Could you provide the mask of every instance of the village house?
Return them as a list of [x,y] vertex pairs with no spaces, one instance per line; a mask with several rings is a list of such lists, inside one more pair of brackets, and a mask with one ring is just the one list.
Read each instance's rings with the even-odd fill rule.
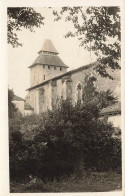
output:
[[34,112],[33,108],[27,103],[24,101],[26,100],[14,94],[13,101],[12,101],[15,105],[16,106],[18,115],[27,116],[28,115],[32,115]]

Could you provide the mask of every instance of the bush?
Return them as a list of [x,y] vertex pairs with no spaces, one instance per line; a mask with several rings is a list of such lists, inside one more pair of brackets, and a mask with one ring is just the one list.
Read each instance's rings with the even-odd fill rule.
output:
[[[35,116],[34,121],[33,120],[33,116],[24,118],[16,123],[14,127],[14,131],[11,132],[10,147],[10,174],[12,179],[22,179],[27,177],[31,175],[41,178],[45,181],[47,179],[52,180],[55,178],[59,178],[63,175],[70,175],[75,170],[83,165],[83,169],[92,169],[98,171],[106,171],[110,169],[115,169],[121,166],[121,144],[120,139],[111,137],[114,131],[113,126],[109,123],[104,122],[98,119],[99,111],[96,105],[93,101],[83,104],[78,104],[74,108],[69,100],[59,102],[59,106],[52,111],[48,111],[44,113],[39,116]],[[33,126],[32,133],[33,137],[30,136],[29,139],[25,137],[25,125],[27,130],[27,126],[31,126],[29,125]],[[21,123],[18,122],[23,122],[24,127],[23,128],[23,134],[19,131]]]

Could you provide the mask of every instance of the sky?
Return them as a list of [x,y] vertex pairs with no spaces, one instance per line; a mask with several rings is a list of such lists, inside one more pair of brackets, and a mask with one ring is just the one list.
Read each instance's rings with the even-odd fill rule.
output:
[[69,66],[69,70],[77,68],[95,61],[96,60],[95,56],[91,52],[91,60],[90,57],[90,52],[86,51],[83,47],[79,47],[79,43],[81,43],[76,39],[78,38],[65,38],[64,36],[69,30],[73,30],[73,26],[70,22],[66,22],[63,20],[56,22],[54,22],[54,18],[51,10],[47,8],[35,8],[36,11],[40,13],[45,17],[44,24],[39,28],[35,28],[35,34],[34,32],[30,32],[30,30],[22,29],[22,31],[18,31],[17,33],[19,40],[19,42],[23,43],[23,46],[21,47],[14,48],[10,45],[8,45],[8,84],[10,89],[13,89],[14,93],[18,96],[22,97],[23,99],[28,94],[27,93],[26,89],[30,87],[30,71],[28,67],[34,62],[38,55],[39,50],[40,50],[45,39],[51,39],[55,47],[59,53],[60,58],[62,59],[65,64]]

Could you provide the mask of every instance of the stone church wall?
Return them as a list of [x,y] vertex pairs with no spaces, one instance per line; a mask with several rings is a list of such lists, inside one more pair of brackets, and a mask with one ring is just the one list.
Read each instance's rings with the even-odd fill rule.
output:
[[38,114],[39,112],[39,103],[38,105],[39,101],[39,98],[38,89],[34,89],[30,91],[29,91],[28,95],[26,99],[26,103],[27,103],[34,109],[34,113]]
[[[73,106],[77,101],[78,97],[81,98],[82,98],[82,90],[84,86],[84,80],[86,75],[92,73],[91,71],[91,67],[87,67],[83,68],[84,67],[71,71],[70,71],[63,75],[53,79],[40,86],[39,88],[33,89],[29,91],[29,104],[34,108],[34,112],[36,113],[40,113],[45,111],[48,109],[52,110],[51,109],[58,104],[58,102],[61,98],[65,99],[67,98],[71,98],[72,100]],[[103,78],[99,75],[98,74],[97,79],[96,85],[99,90],[104,90],[111,89],[113,92],[119,82],[120,78],[120,72],[121,71],[117,70],[111,74],[116,77],[114,78],[116,79],[112,81],[112,80],[107,78]],[[97,75],[97,73],[93,73],[95,74]]]
[[34,86],[52,78],[63,74],[67,71],[67,68],[62,67],[60,71],[60,67],[57,67],[56,65],[56,70],[54,66],[46,65],[36,65],[30,68],[30,87]]
[[40,76],[42,71],[40,65],[37,65],[30,68],[30,87],[34,86],[40,83],[41,81],[40,80]]
[[73,105],[77,102],[78,90],[78,85],[80,84],[82,88],[81,89],[81,95],[82,93],[82,89],[84,84],[82,83],[84,83],[85,75],[88,74],[89,74],[89,67],[88,69],[84,69],[82,70],[71,74],[71,86],[70,84],[71,88],[72,96],[72,101]]
[[48,82],[46,85],[45,83],[43,87],[42,85],[39,89],[39,104],[38,102],[39,106],[39,113],[44,112],[48,109],[51,109],[51,84]]

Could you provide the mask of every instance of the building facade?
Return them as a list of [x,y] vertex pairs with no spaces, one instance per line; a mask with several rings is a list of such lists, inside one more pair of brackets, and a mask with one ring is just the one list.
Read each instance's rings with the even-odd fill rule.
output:
[[120,102],[117,103],[102,109],[100,113],[100,118],[104,118],[106,119],[107,117],[108,122],[109,122],[113,123],[114,127],[116,127],[120,129],[121,129],[121,106]]
[[17,109],[17,113],[20,114],[21,114],[21,116],[33,115],[32,114],[34,113],[34,109],[27,103],[26,104],[25,100],[18,96],[14,94],[13,101],[12,101],[15,105]]

